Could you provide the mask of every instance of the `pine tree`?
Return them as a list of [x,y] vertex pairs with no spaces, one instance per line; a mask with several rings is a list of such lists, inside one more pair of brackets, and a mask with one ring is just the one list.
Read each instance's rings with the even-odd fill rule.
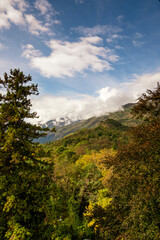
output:
[[32,108],[30,97],[32,95],[38,95],[37,85],[33,84],[30,84],[31,80],[31,75],[26,76],[18,69],[10,70],[10,75],[4,74],[4,80],[0,79],[1,94],[0,95],[0,239],[25,240],[30,239],[48,239],[44,234],[48,226],[44,224],[46,219],[45,205],[47,201],[48,190],[47,183],[47,178],[44,169],[44,163],[39,160],[36,155],[38,144],[33,140],[45,134],[42,131],[41,127],[32,124],[26,119],[32,119],[36,117],[36,113],[31,111],[31,106]]

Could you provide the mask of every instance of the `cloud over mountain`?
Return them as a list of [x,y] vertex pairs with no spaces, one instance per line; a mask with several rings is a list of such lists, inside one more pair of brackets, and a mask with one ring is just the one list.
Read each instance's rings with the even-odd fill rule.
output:
[[145,74],[140,76],[136,75],[134,77],[131,81],[126,82],[121,85],[114,88],[107,86],[97,91],[97,97],[86,95],[82,95],[70,96],[66,97],[62,96],[57,97],[52,95],[47,95],[37,98],[39,99],[34,99],[33,103],[33,107],[40,117],[38,121],[45,122],[52,119],[69,117],[73,121],[81,119],[85,119],[89,118],[93,116],[99,116],[107,113],[108,112],[113,112],[119,110],[121,107],[123,105],[130,102],[135,102],[138,97],[148,89],[153,89],[156,85],[160,78],[160,72],[155,73]]

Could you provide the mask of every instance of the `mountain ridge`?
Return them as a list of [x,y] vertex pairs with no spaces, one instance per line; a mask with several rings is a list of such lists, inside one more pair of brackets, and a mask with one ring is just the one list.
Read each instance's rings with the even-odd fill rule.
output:
[[[84,128],[92,128],[94,127],[101,122],[102,122],[108,119],[112,119],[117,121],[126,126],[133,126],[137,125],[139,121],[135,119],[133,119],[133,117],[131,113],[131,110],[134,105],[134,103],[129,103],[122,106],[122,110],[111,113],[98,117],[92,117],[88,119],[85,120],[73,121],[70,119],[68,117],[66,121],[64,118],[59,119],[61,120],[59,124],[57,121],[53,120],[48,121],[45,125],[42,126],[47,127],[51,129],[54,127],[56,128],[56,132],[55,133],[51,132],[46,135],[45,137],[38,139],[40,143],[45,143],[58,140],[68,135]],[[57,122],[57,126],[53,124]],[[66,124],[66,122],[70,122],[70,124]]]

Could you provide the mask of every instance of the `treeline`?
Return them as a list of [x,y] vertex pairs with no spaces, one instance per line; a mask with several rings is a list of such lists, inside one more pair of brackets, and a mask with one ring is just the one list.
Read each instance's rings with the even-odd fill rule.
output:
[[0,96],[0,239],[21,240],[38,239],[47,240],[81,240],[85,239],[96,240],[131,240],[160,239],[160,112],[160,87],[159,83],[154,91],[149,90],[141,96],[132,111],[133,116],[143,119],[143,123],[136,127],[129,128],[112,119],[105,120],[92,129],[83,129],[58,141],[42,145],[35,143],[34,139],[45,135],[45,130],[29,123],[26,119],[36,117],[36,113],[31,112],[30,94],[38,94],[37,86],[29,83],[32,77],[26,76],[18,69],[14,69],[9,76],[5,73],[4,80],[0,80],[3,90]]

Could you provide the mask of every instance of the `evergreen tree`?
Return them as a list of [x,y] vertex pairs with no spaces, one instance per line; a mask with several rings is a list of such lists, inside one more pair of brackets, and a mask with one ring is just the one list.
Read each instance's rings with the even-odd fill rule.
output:
[[31,80],[31,76],[26,76],[18,69],[10,70],[10,75],[4,74],[4,80],[0,79],[1,92],[0,99],[0,239],[24,240],[31,239],[49,239],[44,235],[48,229],[45,223],[46,216],[45,207],[47,201],[48,189],[48,181],[44,169],[44,164],[37,157],[37,152],[38,144],[33,141],[34,139],[44,135],[40,126],[32,125],[27,119],[32,119],[36,117],[36,113],[31,111],[31,104],[30,95],[38,95],[37,85],[29,84]]
[[160,83],[157,83],[157,87],[154,91],[150,90],[147,90],[147,93],[143,93],[141,97],[138,98],[138,102],[137,103],[134,107],[132,111],[133,115],[138,118],[141,118],[146,121],[151,121],[155,120],[160,119]]
[[116,224],[109,227],[111,235],[107,239],[143,240],[148,239],[146,240],[160,239],[160,188],[159,190],[160,182],[160,117],[160,85],[157,83],[157,88],[153,91],[147,90],[147,94],[144,94],[140,97],[138,102],[133,109],[133,113],[139,117],[147,120],[140,125],[132,129],[131,134],[132,138],[132,142],[119,150],[117,155],[113,163],[114,167],[114,176],[111,183],[112,197],[112,205],[113,209],[112,214],[113,220]]

